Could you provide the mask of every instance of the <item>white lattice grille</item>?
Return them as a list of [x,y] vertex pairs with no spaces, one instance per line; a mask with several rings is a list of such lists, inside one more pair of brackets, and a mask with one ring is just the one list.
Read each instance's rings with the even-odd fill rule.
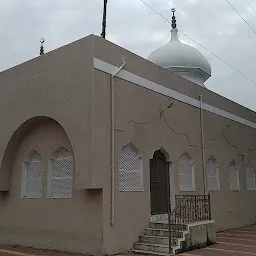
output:
[[51,159],[51,170],[50,191],[50,197],[55,198],[71,198],[72,196],[73,180],[73,158],[71,154],[66,148],[62,147],[58,148],[60,149],[55,150]]
[[32,150],[26,158],[24,162],[24,170],[23,189],[22,196],[26,198],[41,198],[42,196],[43,175],[43,170],[42,163],[40,155],[37,151],[33,150]]
[[120,154],[119,163],[119,191],[140,191],[143,189],[142,172],[142,160],[137,149],[130,143],[122,148],[122,150]]
[[230,191],[239,191],[240,189],[239,177],[239,173],[235,163],[233,162],[231,162],[229,166],[229,181]]
[[187,153],[185,153],[180,157],[179,164],[179,183],[180,191],[194,191],[195,189],[194,171],[194,167],[190,157]]
[[250,166],[249,165],[246,169],[246,178],[247,190],[255,190],[256,188],[255,173],[252,167]]
[[214,158],[210,158],[207,162],[206,166],[207,174],[207,182],[208,190],[211,191],[216,191],[220,190],[219,175],[219,169],[217,163],[217,162]]

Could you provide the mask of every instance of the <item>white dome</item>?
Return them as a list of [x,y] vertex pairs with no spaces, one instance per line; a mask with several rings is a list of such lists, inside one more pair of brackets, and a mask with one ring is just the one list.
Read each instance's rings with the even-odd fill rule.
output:
[[184,44],[180,42],[177,35],[178,31],[177,29],[172,29],[171,33],[172,37],[169,43],[154,51],[149,55],[148,60],[164,68],[169,69],[174,72],[184,77],[185,78],[202,85],[211,75],[211,67],[207,59],[196,49],[188,45]]

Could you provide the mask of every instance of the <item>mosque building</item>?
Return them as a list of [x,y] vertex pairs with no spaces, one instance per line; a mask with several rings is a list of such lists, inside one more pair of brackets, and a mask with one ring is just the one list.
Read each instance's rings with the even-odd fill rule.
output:
[[[173,253],[215,241],[215,231],[227,230],[250,225],[256,223],[256,156],[256,113],[207,89],[203,83],[211,77],[211,66],[205,57],[196,49],[179,41],[176,18],[173,11],[171,38],[170,42],[151,53],[147,60],[98,36],[91,35],[0,73],[0,116],[1,122],[0,147],[0,244],[11,244],[97,255],[114,254],[129,251],[159,255],[168,255],[169,227],[172,228]],[[168,220],[173,225],[167,226]],[[193,238],[195,233],[201,235]]]

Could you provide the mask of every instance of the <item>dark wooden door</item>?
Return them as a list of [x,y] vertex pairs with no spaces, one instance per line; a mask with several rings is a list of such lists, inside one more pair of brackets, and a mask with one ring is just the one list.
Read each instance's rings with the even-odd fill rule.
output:
[[150,184],[151,206],[151,214],[158,214],[167,213],[168,194],[168,177],[167,177],[169,169],[168,164],[164,155],[161,151],[156,151],[154,154],[153,159],[150,160]]

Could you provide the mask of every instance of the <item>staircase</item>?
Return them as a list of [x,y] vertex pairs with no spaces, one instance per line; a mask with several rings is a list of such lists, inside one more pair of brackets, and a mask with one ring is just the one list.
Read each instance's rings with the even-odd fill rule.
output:
[[[163,222],[151,222],[149,228],[144,228],[144,236],[140,237],[138,242],[134,243],[132,252],[138,254],[154,255],[165,256],[169,255],[169,235],[168,224]],[[185,236],[188,232],[187,225],[183,224],[172,224],[172,237],[175,239],[172,239],[172,255],[181,248],[183,240],[185,242]]]
[[[168,216],[167,214],[151,216],[151,221],[149,227],[144,229],[144,235],[140,237],[138,242],[134,243],[132,252],[140,254],[157,255],[161,256],[174,255],[179,252],[186,250],[192,246],[186,244],[186,238],[190,231],[191,224],[196,224],[195,226],[201,225],[201,222],[211,220],[210,195],[176,195],[175,198],[176,206],[170,214],[170,218],[169,222],[168,221]],[[172,245],[171,252],[169,254],[169,229],[168,223],[170,223],[171,227],[171,232],[170,237]],[[205,235],[206,239],[208,239],[207,236],[209,235]],[[204,245],[207,241],[203,241]]]

